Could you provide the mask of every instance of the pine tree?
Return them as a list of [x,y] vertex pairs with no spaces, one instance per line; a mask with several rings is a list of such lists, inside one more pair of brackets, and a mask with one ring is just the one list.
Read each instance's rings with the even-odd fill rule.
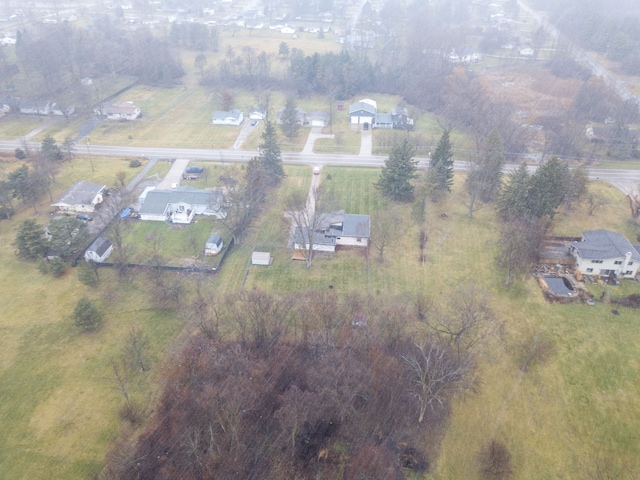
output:
[[516,170],[509,174],[508,179],[498,198],[498,212],[503,219],[507,219],[511,217],[515,217],[526,213],[528,209],[528,200],[529,190],[531,186],[531,177],[528,172],[528,168],[526,163],[522,163]]
[[264,130],[261,136],[262,141],[259,145],[260,153],[260,160],[269,176],[268,183],[271,185],[277,185],[285,175],[282,165],[281,154],[280,148],[275,127],[271,121],[266,120]]
[[452,149],[449,136],[449,131],[445,130],[441,138],[431,159],[427,173],[427,179],[429,194],[433,201],[437,201],[445,194],[450,192],[453,181],[453,170]]
[[46,161],[53,162],[57,162],[63,159],[62,153],[54,138],[49,135],[47,135],[44,139],[41,144],[41,152],[44,157]]
[[17,248],[19,257],[30,259],[37,259],[45,253],[46,249],[46,240],[44,236],[44,231],[41,225],[33,220],[25,220],[20,224],[14,245]]
[[297,104],[294,98],[288,97],[281,115],[281,128],[284,135],[288,137],[290,141],[299,134],[300,126]]
[[558,158],[554,156],[549,160],[539,167],[535,173],[531,178],[531,185],[529,191],[527,200],[528,212],[535,217],[540,218],[546,215],[553,219],[557,209],[561,204],[564,198],[565,192],[565,186],[568,174],[568,167],[566,163],[561,163]]
[[406,138],[402,143],[396,143],[393,147],[389,157],[385,162],[385,167],[383,167],[380,178],[374,186],[382,191],[383,195],[395,201],[404,202],[408,202],[413,199],[414,187],[411,182],[415,176],[417,165],[417,161],[413,159],[415,152],[413,147]]

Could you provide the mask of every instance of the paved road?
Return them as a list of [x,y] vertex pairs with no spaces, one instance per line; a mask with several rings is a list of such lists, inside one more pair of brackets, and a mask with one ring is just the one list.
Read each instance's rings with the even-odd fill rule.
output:
[[[96,156],[140,157],[159,158],[181,158],[197,161],[241,163],[249,161],[252,157],[258,155],[258,151],[246,150],[170,148],[147,147],[109,146],[95,144],[91,146],[91,153]],[[329,153],[282,153],[283,163],[314,166],[335,166],[370,167],[374,168],[383,166],[387,156],[337,154]],[[588,173],[592,180],[602,180],[620,188],[620,185],[640,185],[640,170],[630,169],[613,169],[591,168]],[[0,150],[7,150],[12,151],[21,146],[21,141],[0,141]],[[456,161],[454,167],[456,171],[464,171],[468,169],[468,161]],[[428,164],[428,158],[417,157],[419,168],[426,168]],[[505,167],[505,171],[509,172],[517,168],[518,164],[510,164]],[[30,143],[32,148],[40,147],[40,143]],[[535,171],[536,166],[530,166],[530,171]],[[626,194],[630,192],[623,190]]]

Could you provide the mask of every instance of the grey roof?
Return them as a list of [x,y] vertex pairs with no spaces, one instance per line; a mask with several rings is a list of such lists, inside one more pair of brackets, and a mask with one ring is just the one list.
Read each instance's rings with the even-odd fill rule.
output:
[[232,109],[234,110],[226,111],[214,111],[212,116],[212,120],[219,120],[223,121],[230,118],[238,120],[242,114],[242,112],[238,109]]
[[381,113],[383,114],[376,114],[375,117],[375,121],[376,123],[385,124],[393,124],[393,117],[391,114],[385,113]]
[[[336,236],[327,235],[321,231],[313,231],[313,245],[323,245],[336,246]],[[308,227],[296,227],[293,238],[294,238],[295,243],[304,244],[308,244],[310,239],[309,233],[310,231]]]
[[215,245],[219,247],[223,244],[223,240],[221,236],[217,234],[212,234],[208,239],[206,243],[206,245]]
[[592,230],[583,232],[583,241],[577,242],[572,242],[571,245],[578,251],[581,258],[588,259],[612,259],[625,257],[627,253],[631,252],[631,258],[636,261],[640,261],[640,254],[628,240],[621,234],[608,230],[600,229],[598,230]]
[[368,103],[360,101],[349,106],[349,115],[362,111],[371,115],[375,115],[377,111],[375,107]]
[[369,215],[349,214],[344,215],[343,228],[343,236],[360,237],[368,238],[370,235],[370,219]]
[[97,237],[87,250],[90,251],[96,252],[97,255],[101,257],[112,245],[112,244],[107,238],[103,237]]
[[83,180],[73,185],[52,205],[56,206],[60,204],[72,205],[87,204],[91,204],[97,195],[103,191],[106,187],[106,186]]
[[222,193],[212,190],[201,190],[187,186],[175,189],[169,190],[152,190],[148,192],[140,210],[140,214],[160,214],[164,213],[168,204],[186,203],[190,205],[205,205],[210,206],[214,209],[220,209],[222,204]]

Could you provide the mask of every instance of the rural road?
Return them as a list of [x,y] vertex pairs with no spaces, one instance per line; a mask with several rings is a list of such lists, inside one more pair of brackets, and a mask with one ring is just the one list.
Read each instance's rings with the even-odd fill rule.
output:
[[[197,161],[240,163],[246,162],[259,153],[255,150],[209,149],[111,146],[91,144],[91,154],[95,156],[142,157],[155,159],[166,158],[182,158]],[[316,166],[382,167],[387,157],[383,156],[324,153],[293,153],[283,152],[282,157],[283,163]],[[631,192],[633,188],[637,191],[640,182],[640,170],[632,169],[615,169],[589,168],[589,179],[605,181],[621,189],[626,194]],[[22,146],[21,141],[0,141],[0,150],[12,151]],[[456,161],[453,168],[457,171],[464,171],[468,169],[468,161]],[[427,168],[429,159],[425,158],[416,157],[419,168]],[[507,173],[517,168],[518,164],[509,164],[504,168]],[[34,150],[41,145],[34,141],[31,145]],[[535,171],[536,166],[529,166],[531,171]]]

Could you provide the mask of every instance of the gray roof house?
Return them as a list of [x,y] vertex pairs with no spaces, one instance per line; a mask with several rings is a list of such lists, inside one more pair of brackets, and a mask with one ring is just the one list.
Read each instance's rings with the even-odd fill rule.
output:
[[130,101],[124,101],[111,104],[101,104],[98,108],[94,109],[94,113],[99,116],[103,116],[110,120],[123,121],[134,120],[141,116],[142,113],[140,108]]
[[243,122],[244,118],[243,112],[238,109],[234,109],[229,111],[214,111],[212,115],[212,124],[217,125],[231,125],[238,126]]
[[368,99],[363,99],[356,103],[350,105],[349,110],[350,124],[362,124],[367,123],[371,124],[374,122],[377,111],[377,104],[374,100]]
[[601,229],[582,232],[582,241],[570,243],[570,254],[576,259],[576,268],[581,272],[588,275],[613,276],[627,278],[636,278],[640,264],[640,252],[628,241],[624,235],[608,230]]
[[106,185],[102,185],[83,180],[71,186],[56,202],[50,205],[60,210],[72,213],[90,212],[94,212],[98,204],[102,203],[104,199],[104,193],[106,189]]
[[187,186],[169,190],[154,190],[148,191],[139,212],[141,220],[160,221],[167,221],[171,223],[190,224],[195,215],[204,215],[222,218],[226,217],[226,213],[223,208],[224,197],[219,191],[211,190],[202,190]]
[[92,261],[97,263],[101,263],[105,261],[110,255],[112,253],[113,247],[112,243],[104,237],[97,237],[94,241],[87,249],[84,254],[84,257],[87,262]]
[[[309,227],[296,227],[293,238],[294,249],[309,249],[309,240],[313,239],[313,251],[323,251],[334,252],[337,246],[344,246],[367,247],[370,239],[370,218],[368,215],[350,214],[346,214],[342,211],[329,212],[321,214],[317,222],[317,227],[311,236]],[[294,258],[300,258],[295,256],[294,252]]]

